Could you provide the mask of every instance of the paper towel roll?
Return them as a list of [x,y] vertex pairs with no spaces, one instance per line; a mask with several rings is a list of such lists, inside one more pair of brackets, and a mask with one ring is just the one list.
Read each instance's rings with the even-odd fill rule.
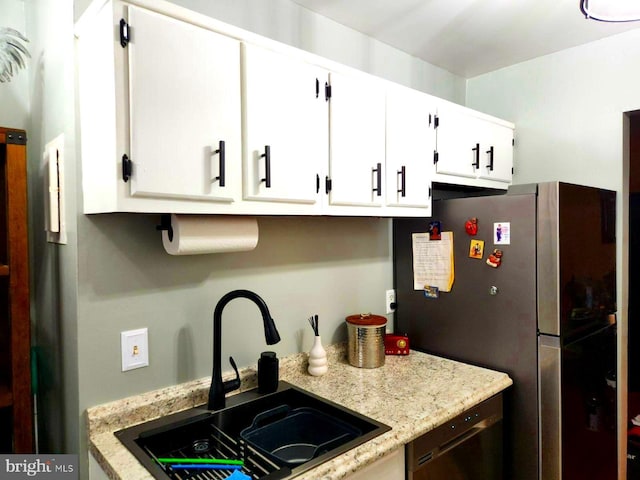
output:
[[162,237],[163,245],[167,253],[174,255],[184,255],[246,251],[253,250],[258,242],[258,227],[256,218],[225,216],[203,215],[179,215],[171,214],[171,227],[173,231],[173,236],[170,240],[168,231],[162,231]]

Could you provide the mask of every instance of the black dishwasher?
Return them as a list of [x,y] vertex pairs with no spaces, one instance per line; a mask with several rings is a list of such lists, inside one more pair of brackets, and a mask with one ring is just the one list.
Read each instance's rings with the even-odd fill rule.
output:
[[407,480],[503,480],[503,431],[502,423],[503,414],[502,395],[498,394],[488,399],[406,445]]

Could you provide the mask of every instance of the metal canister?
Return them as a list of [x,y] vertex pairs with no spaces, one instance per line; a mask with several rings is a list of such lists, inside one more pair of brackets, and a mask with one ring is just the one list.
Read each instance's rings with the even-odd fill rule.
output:
[[351,365],[362,368],[375,368],[383,366],[385,362],[385,354],[384,339],[387,321],[385,317],[379,315],[369,314],[359,314],[346,317],[348,336],[348,360]]

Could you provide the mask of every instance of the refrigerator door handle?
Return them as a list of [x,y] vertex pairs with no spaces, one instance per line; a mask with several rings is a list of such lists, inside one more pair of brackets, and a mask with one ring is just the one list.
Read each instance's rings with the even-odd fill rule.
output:
[[538,367],[539,373],[538,378],[540,399],[539,403],[540,441],[539,455],[540,478],[546,479],[557,478],[562,478],[561,417],[561,349],[559,337],[544,335],[538,336],[539,354]]

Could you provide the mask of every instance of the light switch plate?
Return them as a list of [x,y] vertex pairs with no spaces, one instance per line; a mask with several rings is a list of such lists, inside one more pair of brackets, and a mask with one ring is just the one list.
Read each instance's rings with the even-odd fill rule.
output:
[[44,197],[45,205],[45,229],[48,242],[55,243],[66,244],[67,240],[65,210],[65,184],[64,169],[65,165],[64,146],[64,133],[60,135],[46,144],[43,155],[43,164],[45,171],[43,176],[45,180],[45,193]]
[[149,366],[148,335],[148,328],[139,329],[121,332],[121,345],[122,367],[122,372],[139,368]]

